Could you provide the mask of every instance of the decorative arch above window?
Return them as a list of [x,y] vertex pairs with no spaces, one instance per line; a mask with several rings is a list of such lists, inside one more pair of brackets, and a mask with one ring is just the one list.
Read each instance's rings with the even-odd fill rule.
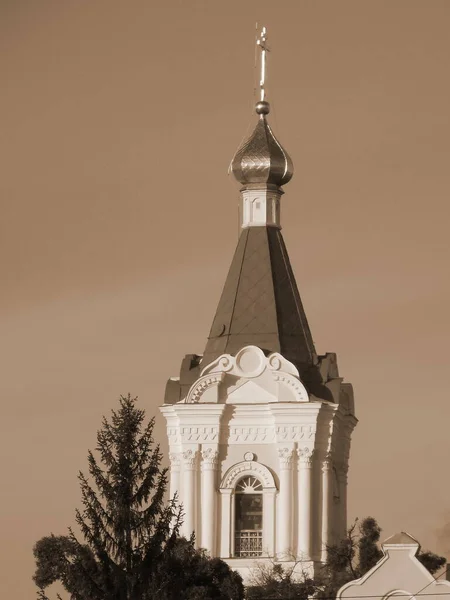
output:
[[220,485],[220,489],[230,489],[238,492],[237,486],[240,481],[250,477],[256,479],[262,487],[261,491],[268,488],[276,489],[275,479],[269,469],[264,465],[255,461],[244,461],[234,465],[228,469],[223,478]]
[[275,523],[276,519],[275,500],[277,489],[274,478],[269,468],[253,459],[256,457],[251,452],[247,452],[244,457],[248,459],[231,466],[225,473],[220,484],[220,507],[222,518],[222,536],[221,557],[229,558],[233,557],[248,558],[266,555],[275,556]]
[[240,494],[257,493],[261,493],[263,490],[263,486],[261,482],[257,478],[253,476],[247,476],[239,480],[235,488],[235,492]]

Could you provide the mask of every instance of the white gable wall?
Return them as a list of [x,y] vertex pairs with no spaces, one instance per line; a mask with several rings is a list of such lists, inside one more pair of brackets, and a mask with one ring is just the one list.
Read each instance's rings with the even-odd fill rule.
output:
[[408,534],[401,532],[382,545],[384,555],[376,565],[361,578],[348,583],[341,588],[337,595],[337,600],[352,599],[363,599],[368,597],[384,599],[393,596],[401,596],[413,600],[422,596],[426,600],[440,600],[450,595],[450,582],[440,579],[436,580],[415,556],[419,549],[419,543]]

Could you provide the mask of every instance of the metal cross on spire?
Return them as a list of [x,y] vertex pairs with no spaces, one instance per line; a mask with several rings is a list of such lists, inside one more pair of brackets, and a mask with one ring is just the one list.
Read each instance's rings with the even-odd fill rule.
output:
[[266,52],[269,52],[270,50],[266,43],[267,39],[267,32],[266,27],[263,27],[260,33],[256,43],[260,47],[261,51],[261,61],[260,65],[261,69],[260,74],[260,101],[265,101],[265,91],[266,69]]

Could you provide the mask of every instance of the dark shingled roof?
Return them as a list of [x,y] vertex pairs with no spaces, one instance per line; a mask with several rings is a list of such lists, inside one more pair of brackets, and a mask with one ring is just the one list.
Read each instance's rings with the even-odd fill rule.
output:
[[255,345],[267,352],[279,352],[298,367],[301,373],[312,365],[315,360],[316,354],[311,334],[292,270],[283,238],[279,229],[272,227],[261,226],[247,228],[242,231],[217,309],[202,360],[203,367],[224,353],[235,355],[245,345]]

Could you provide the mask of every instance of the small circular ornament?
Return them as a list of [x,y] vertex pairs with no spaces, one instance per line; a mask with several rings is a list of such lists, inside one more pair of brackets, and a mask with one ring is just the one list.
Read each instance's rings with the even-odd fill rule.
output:
[[254,460],[255,458],[255,454],[251,452],[246,452],[244,455],[244,460],[249,462]]

